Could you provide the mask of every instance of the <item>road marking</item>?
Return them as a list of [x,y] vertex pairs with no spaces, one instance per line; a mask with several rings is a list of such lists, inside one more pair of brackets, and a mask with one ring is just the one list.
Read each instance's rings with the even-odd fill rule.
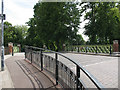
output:
[[112,61],[105,61],[101,62],[92,64],[84,65],[83,67],[93,66],[94,65],[101,64],[105,62],[114,62]]

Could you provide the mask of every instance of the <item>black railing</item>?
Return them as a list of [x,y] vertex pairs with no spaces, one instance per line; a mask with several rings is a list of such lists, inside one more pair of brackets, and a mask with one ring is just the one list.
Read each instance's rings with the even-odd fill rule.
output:
[[[88,88],[86,84],[85,84],[83,80],[81,80],[81,75],[83,74],[93,83],[94,87],[98,89],[99,90],[100,90],[104,87],[88,72],[88,71],[75,61],[61,54],[61,53],[49,50],[47,50],[40,48],[30,46],[26,46],[25,49],[25,58],[30,61],[30,62],[34,64],[42,70],[44,70],[48,72],[51,76],[56,79],[56,84],[58,84],[58,83],[64,88],[70,88],[74,90],[74,89],[77,90],[83,90],[87,88]],[[73,63],[76,68],[75,69],[76,71],[75,72],[73,71],[66,65],[64,63],[60,61],[60,57],[61,57],[66,59],[72,63]]]

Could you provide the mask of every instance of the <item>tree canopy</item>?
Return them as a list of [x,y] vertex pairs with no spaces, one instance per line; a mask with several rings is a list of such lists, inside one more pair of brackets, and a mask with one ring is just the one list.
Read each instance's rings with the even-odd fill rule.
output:
[[36,46],[40,46],[45,45],[50,49],[55,49],[53,50],[62,49],[63,44],[64,44],[69,41],[76,39],[78,30],[79,29],[80,17],[80,12],[78,8],[77,7],[78,4],[77,3],[67,2],[69,3],[64,2],[60,3],[56,2],[47,3],[49,2],[38,2],[34,7],[34,18],[31,18],[29,22],[27,22],[28,26],[30,26],[29,30],[27,31],[29,32],[28,35],[27,39],[28,39],[31,41],[28,43]]
[[27,30],[28,30],[27,26],[21,25],[12,26],[12,24],[6,21],[5,23],[4,21],[4,41],[5,47],[6,45],[7,47],[9,42],[13,42],[15,44],[19,44],[23,45],[25,43],[25,39],[27,35]]
[[115,39],[120,39],[120,29],[119,31],[120,23],[120,10],[119,3],[107,2],[102,2],[94,3],[96,2],[91,2],[89,3],[81,3],[80,6],[82,7],[81,12],[81,13],[86,12],[85,15],[85,20],[89,20],[89,21],[85,26],[85,30],[84,34],[89,36],[90,44],[112,44],[112,41]]

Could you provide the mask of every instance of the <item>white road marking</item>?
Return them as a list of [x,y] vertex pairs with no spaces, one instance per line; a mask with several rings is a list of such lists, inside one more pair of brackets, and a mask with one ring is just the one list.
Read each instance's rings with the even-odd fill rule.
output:
[[107,62],[114,62],[112,61],[105,61],[101,62],[92,64],[84,65],[83,67],[93,66],[94,65],[101,64]]

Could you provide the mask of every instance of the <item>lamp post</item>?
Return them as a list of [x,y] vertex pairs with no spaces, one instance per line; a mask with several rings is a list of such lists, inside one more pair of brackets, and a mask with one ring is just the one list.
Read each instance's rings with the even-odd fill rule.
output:
[[2,28],[1,26],[2,30],[2,42],[1,55],[1,71],[4,71],[4,25],[3,20],[5,20],[5,14],[3,14],[3,0],[2,0],[2,4],[1,7],[2,5],[1,11],[2,11],[0,16],[1,18],[1,22],[2,26],[1,24]]

